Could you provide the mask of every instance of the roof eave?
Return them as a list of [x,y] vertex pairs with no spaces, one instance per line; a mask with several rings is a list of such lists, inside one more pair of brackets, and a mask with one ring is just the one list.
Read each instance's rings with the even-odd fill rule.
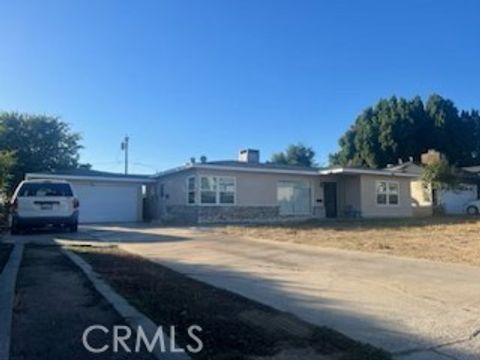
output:
[[97,180],[95,181],[113,182],[136,183],[153,183],[157,181],[153,178],[147,175],[145,178],[132,178],[124,177],[126,178],[119,177],[97,176],[79,175],[57,174],[35,173],[25,173],[25,179],[42,179],[75,180],[79,180],[90,181]]
[[309,170],[282,169],[280,168],[277,169],[273,168],[263,168],[247,167],[235,166],[221,165],[199,164],[195,164],[191,167],[198,169],[219,170],[235,171],[250,172],[273,173],[293,174],[304,175],[318,175],[318,171],[314,170],[309,171]]
[[155,178],[159,178],[186,170],[196,169],[213,170],[234,171],[243,172],[288,174],[295,175],[305,175],[309,176],[330,175],[341,174],[358,175],[362,174],[371,175],[394,176],[403,177],[418,178],[419,175],[410,173],[406,173],[383,170],[358,169],[334,168],[319,170],[305,170],[262,168],[246,167],[222,165],[202,164],[187,164],[187,165],[162,172],[156,175]]
[[371,175],[394,176],[403,177],[418,178],[420,175],[410,173],[406,173],[391,171],[383,170],[357,169],[337,168],[332,169],[328,169],[319,171],[320,175],[336,175],[340,174],[353,175]]

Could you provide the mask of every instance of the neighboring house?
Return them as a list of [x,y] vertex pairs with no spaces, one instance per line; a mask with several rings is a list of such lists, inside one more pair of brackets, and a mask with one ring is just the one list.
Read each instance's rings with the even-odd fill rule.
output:
[[411,161],[394,166],[390,166],[386,168],[392,171],[398,171],[415,175],[410,184],[411,196],[411,201],[413,216],[417,217],[432,216],[433,214],[433,196],[431,186],[425,185],[421,178],[423,172],[423,168],[422,166]]
[[417,178],[411,181],[412,207],[414,216],[431,216],[435,210],[450,215],[461,214],[465,214],[465,205],[472,201],[480,198],[479,185],[480,187],[480,166],[462,168],[459,177],[459,187],[455,189],[444,189],[436,190],[422,181],[423,165],[410,161],[394,166],[390,166],[385,169],[392,171],[398,171],[417,175]]

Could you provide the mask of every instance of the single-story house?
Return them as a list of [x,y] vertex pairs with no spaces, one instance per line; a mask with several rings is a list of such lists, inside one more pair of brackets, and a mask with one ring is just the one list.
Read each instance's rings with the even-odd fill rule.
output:
[[346,167],[318,168],[261,163],[258,150],[247,149],[240,152],[238,160],[191,162],[185,165],[156,175],[156,183],[147,185],[146,200],[149,219],[171,222],[192,223],[246,222],[263,222],[344,217],[413,217],[410,183],[417,175],[399,171]]
[[[248,222],[269,222],[343,217],[356,218],[404,217],[432,215],[432,199],[420,180],[421,167],[412,163],[407,163],[382,169],[347,167],[314,168],[260,162],[259,150],[246,149],[241,151],[237,160],[215,161],[191,161],[182,166],[153,175],[126,175],[83,169],[53,173],[28,173],[26,179],[63,179],[72,183],[80,201],[80,223],[101,222],[156,221],[164,223],[190,223],[194,224]],[[448,194],[441,194],[442,199],[448,198]]]

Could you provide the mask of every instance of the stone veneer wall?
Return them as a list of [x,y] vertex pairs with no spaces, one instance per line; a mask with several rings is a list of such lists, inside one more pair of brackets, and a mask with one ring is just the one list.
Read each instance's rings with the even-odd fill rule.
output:
[[172,205],[166,207],[166,215],[163,221],[170,223],[198,224],[219,223],[254,223],[271,222],[298,221],[323,217],[323,211],[315,207],[313,215],[305,216],[280,216],[278,206],[198,206],[176,205]]
[[274,221],[279,219],[279,207],[275,206],[200,206],[198,210],[198,223],[223,223],[246,222],[257,222]]
[[165,215],[159,220],[162,222],[174,224],[198,224],[198,206],[176,205],[168,205],[165,210]]

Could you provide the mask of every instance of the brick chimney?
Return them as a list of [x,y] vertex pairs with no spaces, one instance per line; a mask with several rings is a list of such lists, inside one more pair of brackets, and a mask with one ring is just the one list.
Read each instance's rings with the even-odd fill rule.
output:
[[444,158],[444,155],[441,153],[433,149],[429,149],[426,153],[421,154],[421,162],[423,165],[427,165],[440,160]]

